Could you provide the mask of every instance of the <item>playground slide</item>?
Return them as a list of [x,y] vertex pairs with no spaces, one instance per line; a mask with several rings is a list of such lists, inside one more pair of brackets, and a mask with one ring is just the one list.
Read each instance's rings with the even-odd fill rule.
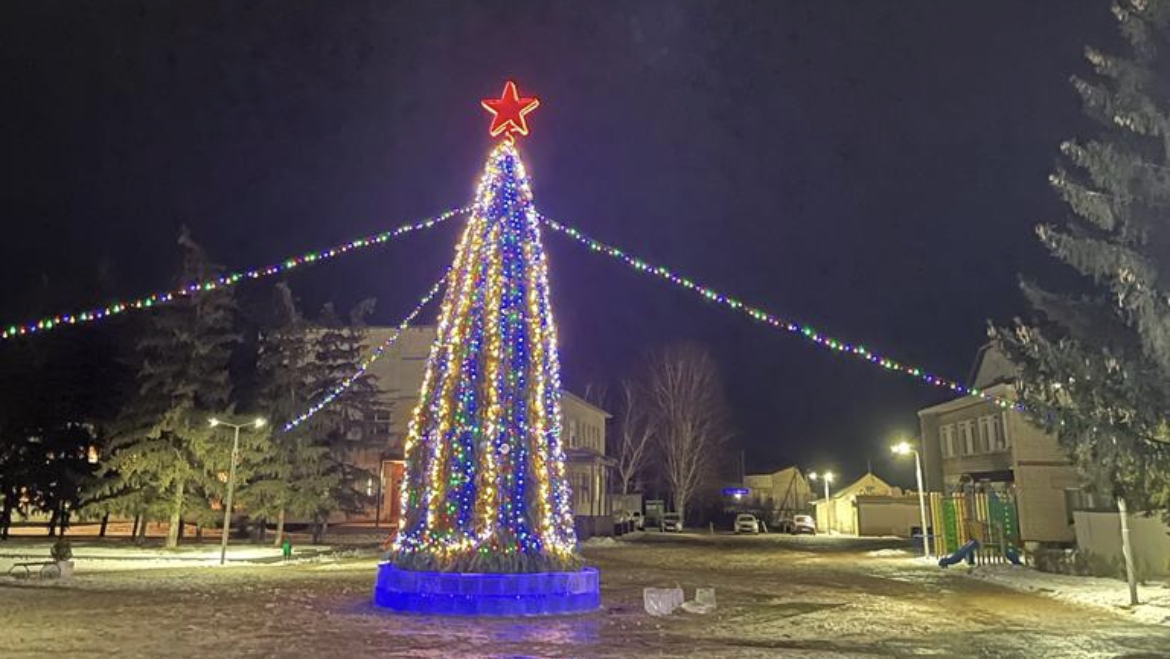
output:
[[971,540],[950,555],[940,558],[938,562],[940,567],[945,568],[965,560],[970,564],[974,564],[975,554],[981,544],[976,540]]
[[1004,555],[1013,565],[1018,566],[1022,565],[1022,563],[1018,551],[1014,547],[1008,546],[1004,551]]

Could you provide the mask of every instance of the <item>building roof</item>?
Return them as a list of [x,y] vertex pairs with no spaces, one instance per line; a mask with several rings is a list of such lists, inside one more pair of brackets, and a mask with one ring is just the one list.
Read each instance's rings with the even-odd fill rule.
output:
[[864,495],[863,488],[870,486],[876,486],[890,491],[899,490],[871,472],[869,472],[848,485],[831,494],[829,498],[834,499],[843,498],[856,495],[860,493]]
[[969,380],[972,387],[983,389],[994,385],[1013,382],[1017,376],[1017,370],[1014,364],[999,350],[993,344],[989,343],[982,346],[978,351]]
[[[971,387],[993,397],[1014,400],[1016,393],[1012,384],[1017,376],[1017,369],[1008,358],[991,343],[987,343],[979,348],[968,379]],[[918,411],[919,416],[944,412],[987,403],[986,399],[976,396],[964,395],[959,397]]]
[[612,415],[603,409],[579,396],[567,390],[562,389],[562,397],[571,399],[576,403],[591,409],[599,413],[608,419],[613,417]]
[[[935,414],[980,405],[994,405],[984,398],[968,395],[964,395],[957,398],[922,409],[917,412],[920,417],[930,414]],[[981,390],[985,394],[994,398],[1004,398],[1012,400],[1016,394],[1013,385],[1006,383],[999,383]]]
[[745,479],[748,478],[773,477],[793,470],[797,476],[804,476],[797,466],[788,466],[771,472],[761,473],[744,474]]

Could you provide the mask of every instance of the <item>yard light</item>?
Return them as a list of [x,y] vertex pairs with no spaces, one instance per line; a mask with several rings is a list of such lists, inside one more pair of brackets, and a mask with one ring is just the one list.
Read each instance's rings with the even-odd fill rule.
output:
[[921,461],[920,455],[917,449],[907,441],[903,440],[891,447],[892,452],[899,455],[913,454],[915,458],[916,475],[920,513],[923,551],[924,557],[929,558],[930,554],[929,545],[925,499]]
[[239,457],[239,439],[241,429],[251,427],[258,429],[265,425],[265,420],[258,416],[252,423],[244,424],[237,424],[221,421],[213,416],[210,420],[210,426],[214,428],[221,425],[234,429],[233,445],[228,477],[228,488],[225,503],[221,542],[221,550],[220,565],[225,564],[228,538],[229,533],[237,462]]
[[[809,479],[813,481],[822,480],[824,487],[824,496],[826,515],[826,519],[830,511],[829,494],[829,487],[834,478],[834,473],[826,471],[819,473],[814,471],[809,473]],[[827,518],[825,524],[826,531],[830,530]]]

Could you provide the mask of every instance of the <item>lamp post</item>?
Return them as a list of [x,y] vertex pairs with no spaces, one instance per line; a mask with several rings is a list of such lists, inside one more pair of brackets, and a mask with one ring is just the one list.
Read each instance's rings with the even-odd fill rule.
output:
[[233,501],[236,466],[238,459],[240,430],[249,427],[260,429],[266,424],[264,419],[258,418],[249,423],[237,424],[222,421],[216,418],[211,418],[209,422],[211,427],[225,426],[234,429],[234,434],[229,471],[227,496],[225,501],[224,516],[221,538],[221,547],[220,566],[225,564]]
[[826,517],[825,523],[826,531],[830,530],[829,518],[831,511],[829,496],[829,487],[834,478],[832,473],[827,471],[820,474],[813,472],[809,472],[809,479],[813,481],[821,480],[823,482]]
[[915,461],[917,485],[920,513],[923,551],[924,558],[929,558],[930,554],[925,499],[921,461],[919,451],[906,441],[902,441],[890,448],[897,455],[905,455],[913,453]]

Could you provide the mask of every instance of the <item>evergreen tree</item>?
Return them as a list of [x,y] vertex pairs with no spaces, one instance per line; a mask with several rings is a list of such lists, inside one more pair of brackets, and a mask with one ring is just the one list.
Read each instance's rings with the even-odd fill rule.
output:
[[[376,441],[369,428],[377,403],[378,385],[373,375],[368,373],[355,381],[333,401],[310,420],[309,429],[313,436],[327,448],[333,474],[339,481],[329,494],[329,508],[347,513],[356,513],[369,503],[366,485],[377,476],[358,466],[358,462],[369,461],[370,451],[377,451]],[[332,304],[326,304],[314,332],[313,348],[314,358],[310,371],[312,393],[310,397],[314,404],[321,401],[345,380],[357,371],[366,351],[364,317],[373,310],[374,300],[365,300],[350,311],[348,323],[341,319]],[[323,510],[319,520],[323,526],[329,514]]]
[[[119,422],[103,472],[116,475],[114,490],[107,499],[109,507],[137,511],[146,518],[164,517],[169,523],[167,547],[176,547],[185,510],[194,503],[196,512],[205,507],[207,495],[223,490],[220,475],[227,471],[232,443],[208,426],[210,417],[227,411],[232,387],[228,368],[232,352],[241,339],[235,331],[236,306],[230,288],[202,292],[156,309],[146,332],[137,345],[139,361],[136,393]],[[178,240],[183,256],[180,280],[184,283],[212,279],[220,273],[184,227]]]
[[308,408],[314,383],[313,347],[308,324],[298,310],[291,291],[284,282],[276,286],[274,317],[261,332],[257,370],[259,385],[259,406],[270,420],[274,429],[269,452],[261,464],[257,479],[241,491],[241,502],[251,511],[264,517],[277,519],[276,544],[281,542],[286,517],[318,519],[336,509],[333,495],[342,481],[340,464],[332,459],[326,439],[311,432],[312,426],[300,425],[288,431],[282,431],[286,424]]
[[1028,411],[1055,433],[1097,492],[1122,498],[1132,506],[1147,508],[1170,505],[1170,264],[1170,0],[1118,0],[1113,9],[1129,47],[1127,56],[1109,55],[1090,48],[1086,55],[1096,74],[1091,79],[1073,78],[1087,114],[1100,125],[1096,137],[1063,143],[1061,160],[1049,181],[1070,209],[1066,223],[1037,227],[1038,236],[1050,253],[1082,276],[1078,282],[1059,294],[1026,280],[1021,287],[1037,313],[1035,319],[991,331],[998,344],[1021,369],[1019,391]]

